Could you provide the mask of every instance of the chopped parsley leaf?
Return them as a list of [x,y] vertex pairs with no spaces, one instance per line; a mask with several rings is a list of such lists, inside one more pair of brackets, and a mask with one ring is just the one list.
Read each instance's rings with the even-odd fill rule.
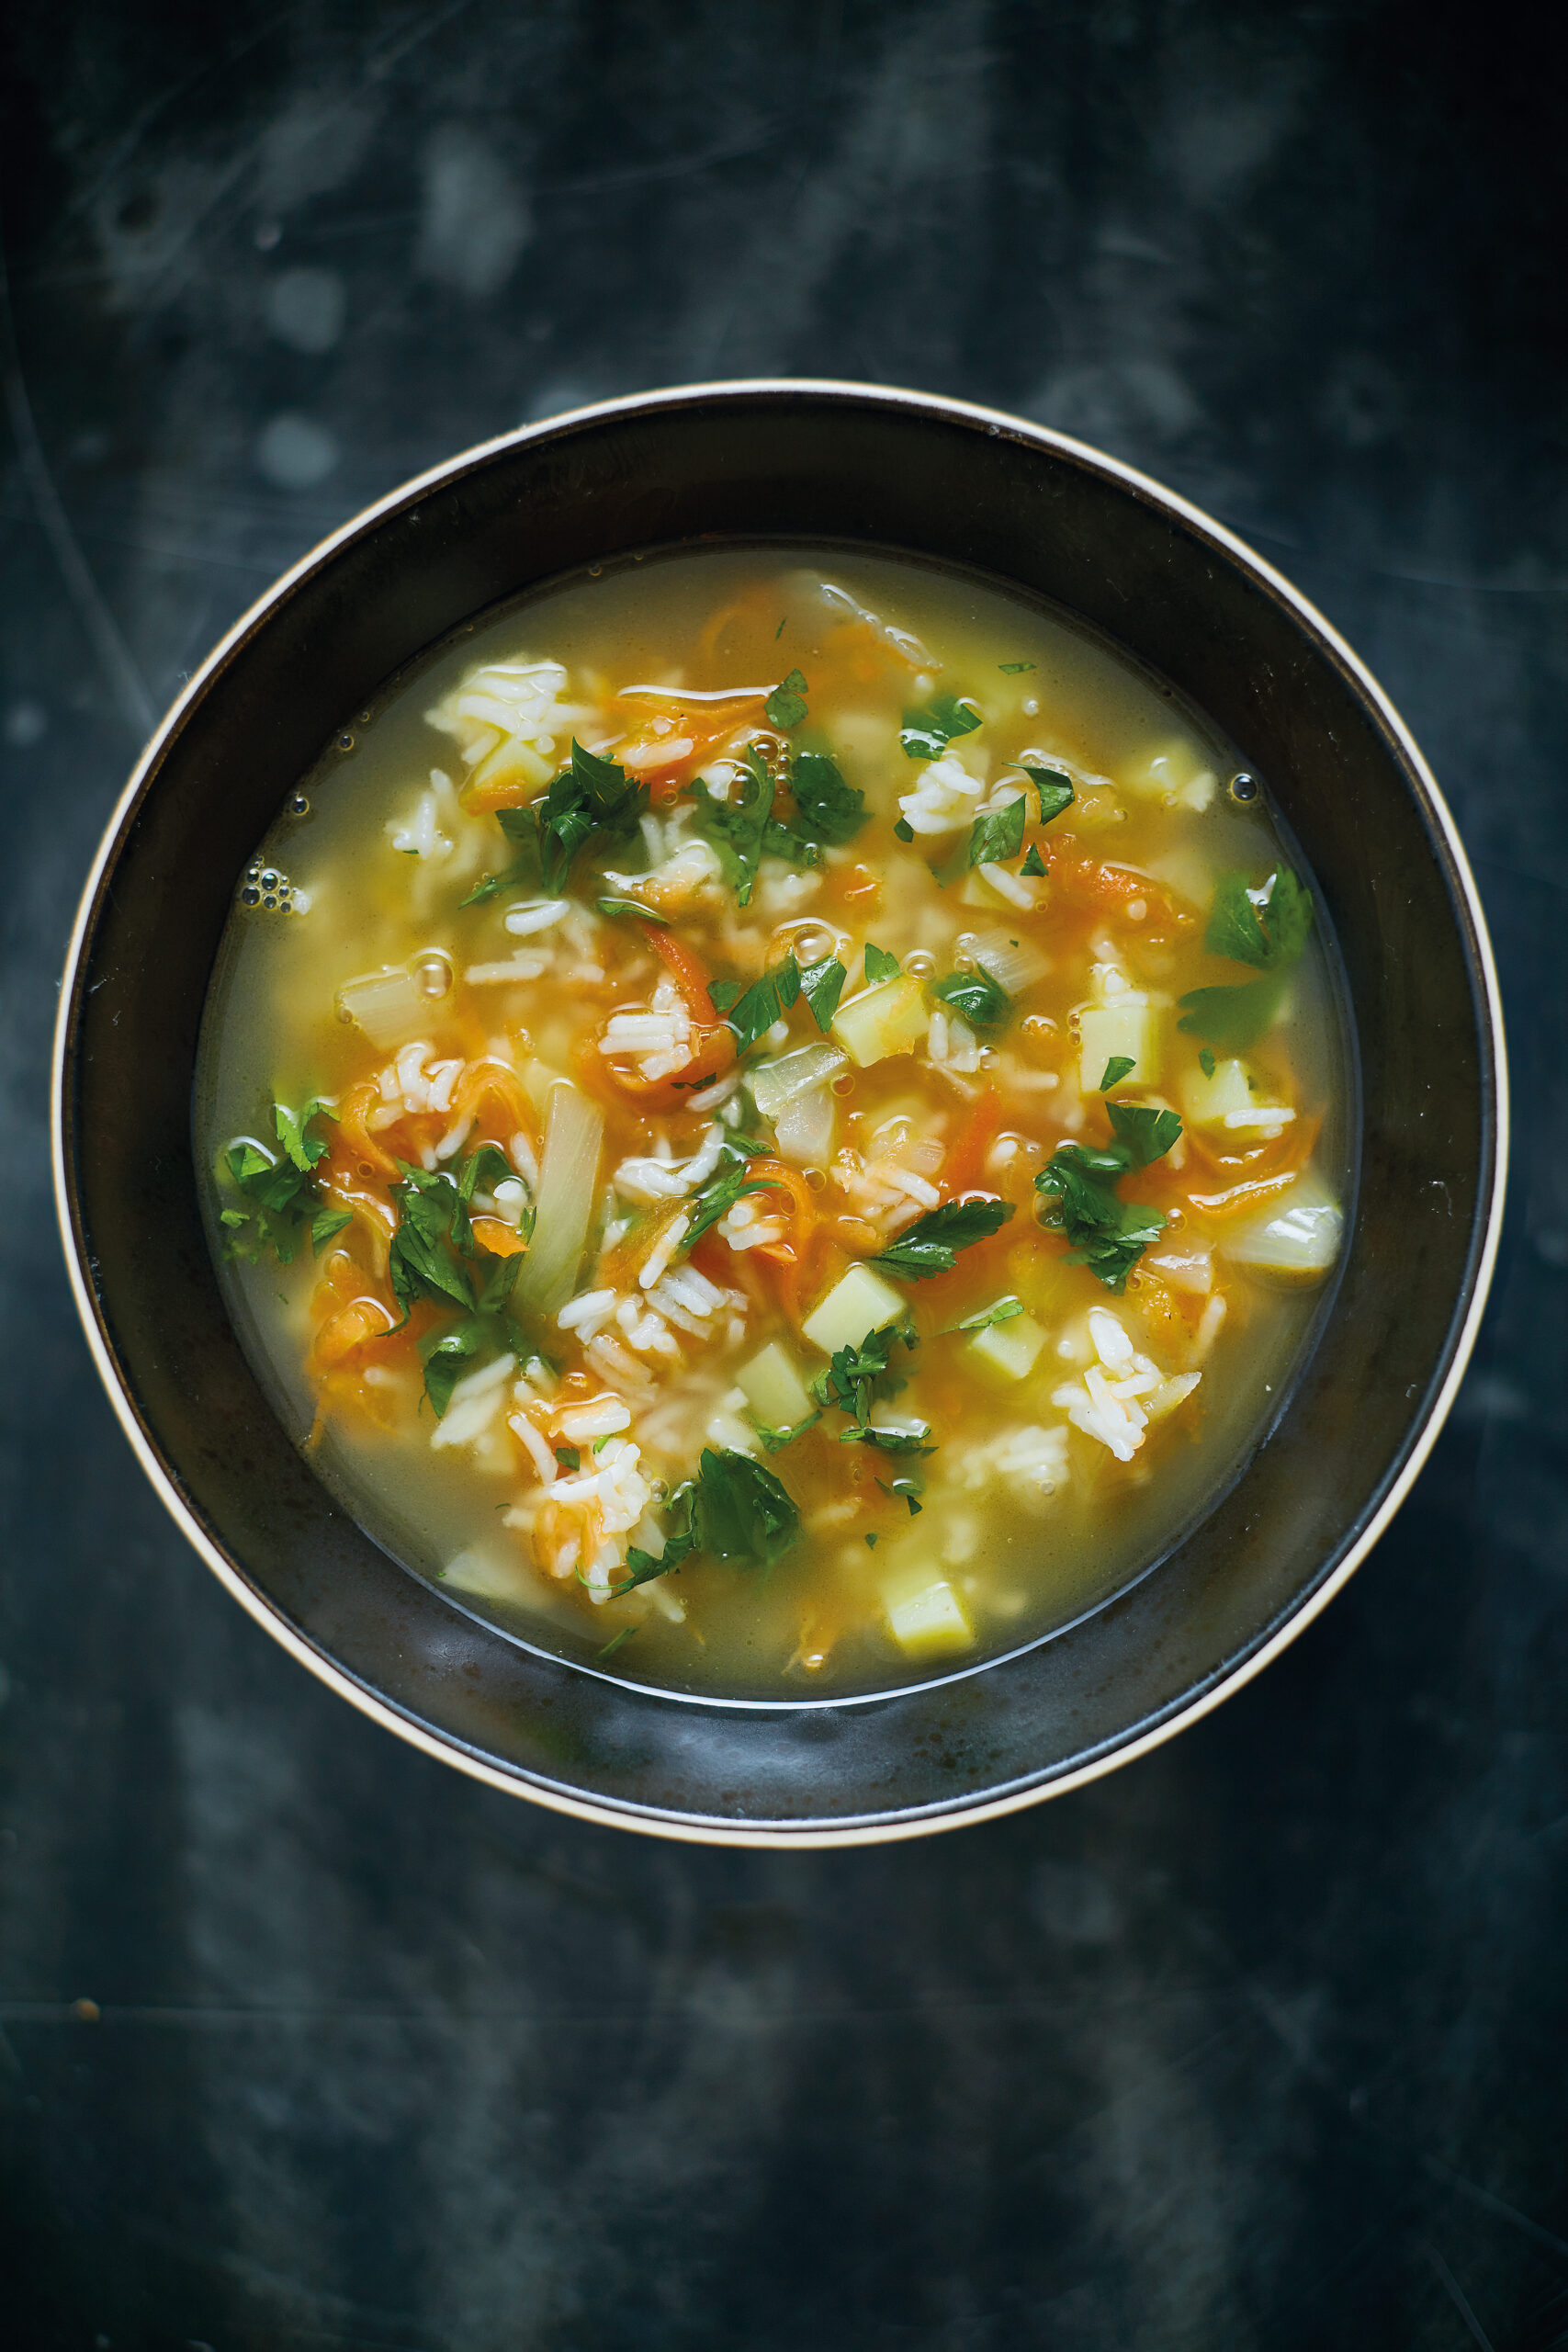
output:
[[758,1424],[757,1433],[765,1450],[771,1453],[783,1450],[820,1420],[821,1415],[818,1412],[809,1415],[795,1425],[782,1430]]
[[1122,1202],[1115,1188],[1123,1175],[1163,1156],[1179,1137],[1182,1126],[1175,1113],[1111,1102],[1107,1107],[1118,1140],[1104,1149],[1067,1143],[1058,1146],[1049,1164],[1035,1179],[1036,1188],[1055,1204],[1044,1220],[1065,1230],[1070,1245],[1068,1261],[1087,1265],[1107,1288],[1119,1294],[1144,1250],[1160,1237],[1168,1222],[1165,1213],[1146,1204]]
[[1049,823],[1074,801],[1075,794],[1071,779],[1060,770],[1026,763],[1025,770],[1036,790],[1039,799],[1040,823]]
[[1001,863],[1018,854],[1022,847],[1026,805],[1021,795],[1001,808],[983,812],[973,820],[968,841],[968,864],[972,867],[984,864]]
[[907,1430],[869,1423],[840,1431],[840,1443],[862,1443],[894,1455],[921,1457],[934,1453],[937,1449],[925,1442],[930,1434],[929,1424],[921,1422],[917,1429]]
[[574,737],[570,764],[558,775],[532,810],[537,831],[541,875],[546,889],[554,896],[564,888],[574,855],[591,842],[603,838],[619,842],[633,836],[649,798],[647,785],[634,783],[616,763],[587,751]]
[[558,1464],[571,1474],[581,1471],[581,1453],[578,1448],[563,1445],[554,1448],[555,1458]]
[[690,1222],[680,1247],[687,1250],[727,1214],[743,1195],[769,1189],[764,1182],[747,1180],[747,1153],[727,1143],[728,1164],[705,1183],[689,1202]]
[[718,800],[699,779],[694,787],[698,827],[716,850],[740,907],[749,905],[773,820],[775,785],[771,772],[754,744],[747,746],[741,766],[737,800]]
[[979,1331],[1015,1317],[1025,1312],[1021,1300],[1009,1294],[951,1327],[947,1327],[947,1332]]
[[516,1180],[514,1170],[502,1148],[493,1142],[484,1142],[466,1157],[458,1172],[457,1186],[459,1195],[465,1205],[470,1205],[477,1191],[482,1189],[492,1193],[497,1183]]
[[1009,995],[989,974],[979,968],[967,973],[952,973],[932,987],[931,993],[977,1029],[996,1028],[1007,1022],[1012,1007]]
[[1210,953],[1241,961],[1265,971],[1277,971],[1295,962],[1303,952],[1311,926],[1313,910],[1310,895],[1292,870],[1281,865],[1260,890],[1251,891],[1243,874],[1234,872],[1222,876],[1215,888],[1203,944]]
[[1031,843],[1021,868],[1021,873],[1026,876],[1044,878],[1049,871],[1043,860],[1037,844]]
[[1134,1057],[1114,1056],[1108,1059],[1098,1089],[1103,1093],[1108,1091],[1122,1081],[1135,1067]]
[[638,1625],[634,1623],[624,1627],[595,1654],[595,1663],[605,1664],[639,1630]]
[[977,729],[983,723],[981,713],[972,705],[945,693],[934,695],[929,705],[905,714],[899,738],[906,754],[911,759],[934,760],[942,756],[951,741]]
[[998,667],[1000,672],[1007,674],[1019,674],[1032,671],[1037,666],[1033,662],[1022,661],[1016,661],[998,663]]
[[[793,950],[776,969],[766,974],[739,996],[721,1007],[716,993],[709,989],[716,1010],[723,1011],[736,1037],[738,1051],[744,1052],[753,1046],[796,1001],[801,991],[802,977]],[[733,984],[719,983],[722,990]]]
[[864,1541],[868,1548],[874,1549],[878,1540],[877,1534],[874,1532],[867,1532]]
[[952,1270],[957,1252],[994,1235],[1014,1214],[1013,1204],[998,1199],[948,1202],[919,1216],[889,1247],[868,1262],[910,1279],[926,1279]]
[[865,1426],[874,1398],[894,1395],[902,1385],[894,1381],[889,1371],[893,1348],[900,1342],[910,1351],[919,1344],[916,1334],[895,1325],[868,1332],[858,1345],[848,1345],[833,1353],[828,1367],[809,1383],[812,1394],[821,1408],[850,1413],[858,1426]]
[[657,1557],[636,1546],[627,1548],[628,1579],[614,1588],[615,1597],[676,1567],[693,1552],[747,1566],[772,1567],[792,1546],[799,1533],[799,1512],[791,1496],[774,1474],[752,1457],[738,1451],[704,1449],[696,1479],[680,1487],[671,1500],[670,1514],[676,1524],[666,1533],[663,1552]]
[[913,842],[915,837],[912,827],[901,817],[894,823],[893,830],[896,838],[906,843]]
[[911,1517],[920,1514],[923,1507],[918,1498],[923,1491],[923,1483],[919,1474],[912,1471],[897,1476],[890,1481],[877,1480],[878,1487],[891,1498],[905,1499]]
[[1303,952],[1314,915],[1310,894],[1290,868],[1280,866],[1261,891],[1250,890],[1243,874],[1223,876],[1215,889],[1203,944],[1209,952],[1254,966],[1263,977],[1231,987],[1211,987],[1190,991],[1179,998],[1181,1031],[1197,1035],[1227,1052],[1241,1052],[1253,1044],[1275,1019],[1283,995],[1283,975]]
[[868,942],[864,950],[863,967],[865,978],[868,984],[874,985],[887,981],[900,975],[901,966],[897,956]]
[[1206,1046],[1201,1049],[1198,1058],[1201,1069],[1206,1078],[1213,1079],[1215,1073],[1216,1066],[1215,1057],[1212,1050]]
[[219,1217],[227,1233],[226,1254],[254,1263],[269,1250],[279,1263],[291,1263],[301,1227],[310,1225],[313,1255],[350,1220],[351,1213],[322,1206],[313,1172],[330,1147],[324,1137],[307,1132],[318,1117],[335,1118],[337,1114],[319,1098],[312,1097],[297,1112],[278,1102],[274,1104],[274,1125],[283,1150],[276,1161],[250,1140],[240,1140],[227,1148],[221,1158],[228,1181],[239,1193],[245,1206],[223,1206]]
[[825,1035],[831,1025],[847,977],[844,966],[833,956],[800,970],[800,989],[809,1007],[819,1032]]
[[596,900],[597,910],[602,916],[612,919],[629,916],[660,927],[669,927],[670,918],[636,899],[615,897],[604,897]]
[[855,837],[867,820],[863,793],[847,784],[833,756],[820,752],[797,752],[790,762],[790,783],[797,812],[792,831],[808,844],[845,845]]
[[784,730],[793,729],[806,718],[807,710],[806,696],[808,690],[806,679],[798,669],[793,669],[768,695],[764,707],[769,726]]

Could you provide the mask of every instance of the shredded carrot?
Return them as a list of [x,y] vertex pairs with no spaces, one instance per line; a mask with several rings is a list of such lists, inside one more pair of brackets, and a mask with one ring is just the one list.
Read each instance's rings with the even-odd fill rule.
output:
[[525,1252],[529,1244],[518,1230],[502,1218],[481,1215],[472,1218],[472,1229],[476,1241],[493,1256],[506,1258]]
[[379,1299],[362,1295],[336,1311],[316,1334],[311,1351],[316,1364],[323,1369],[334,1366],[370,1340],[386,1336],[394,1327],[396,1317]]
[[977,1100],[966,1124],[947,1155],[942,1174],[948,1193],[954,1196],[984,1183],[985,1163],[1000,1126],[1001,1108],[996,1086],[987,1083]]
[[371,1111],[379,1099],[379,1085],[377,1078],[367,1079],[348,1090],[338,1106],[338,1131],[367,1175],[378,1171],[390,1181],[399,1176],[397,1162],[369,1133],[366,1123]]
[[492,1055],[471,1060],[455,1092],[449,1117],[454,1125],[463,1118],[477,1116],[480,1103],[498,1101],[505,1107],[508,1136],[522,1132],[536,1149],[540,1142],[540,1123],[532,1100],[514,1069]]

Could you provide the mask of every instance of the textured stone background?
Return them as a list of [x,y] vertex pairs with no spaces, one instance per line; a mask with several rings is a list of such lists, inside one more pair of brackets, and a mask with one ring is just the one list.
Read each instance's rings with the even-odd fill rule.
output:
[[[1212,0],[399,0],[12,2],[1,106],[7,440],[1,455],[0,1275],[0,2288],[7,2346],[396,2346],[396,2352],[905,2346],[937,2352],[1540,2348],[1568,2343],[1568,2139],[1563,2132],[1568,1841],[1564,708],[1568,701],[1562,62],[1547,11]],[[69,917],[94,842],[149,720],[238,610],[326,528],[423,465],[528,416],[648,384],[766,370],[898,380],[1005,404],[1107,446],[1208,504],[1304,585],[1381,673],[1435,762],[1478,861],[1510,998],[1520,1131],[1507,1240],[1488,1325],[1456,1417],[1396,1527],[1326,1617],[1242,1697],[1140,1766],[997,1827],[840,1858],[713,1855],[577,1827],[474,1787],[368,1726],[288,1662],[224,1597],[163,1518],[98,1393],[60,1272],[45,1177],[46,1045]]]

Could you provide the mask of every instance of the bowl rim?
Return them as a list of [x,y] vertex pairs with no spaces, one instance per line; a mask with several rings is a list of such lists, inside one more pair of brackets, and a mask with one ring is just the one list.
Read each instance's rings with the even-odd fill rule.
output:
[[[547,415],[463,450],[399,485],[344,521],[288,567],[231,625],[170,704],[150,736],[107,819],[80,898],[64,964],[51,1066],[51,1148],[56,1214],[73,1299],[97,1374],[133,1453],[176,1526],[229,1593],[299,1665],[381,1728],[483,1784],[580,1820],[682,1842],[743,1848],[810,1849],[889,1842],[997,1819],[1072,1791],[1143,1757],[1206,1715],[1273,1662],[1341,1590],[1401,1509],[1443,1428],[1469,1363],[1495,1272],[1506,1204],[1510,1130],[1509,1084],[1500,989],[1483,909],[1460,832],[1439,786],[1397,707],[1366,664],[1310,600],[1242,538],[1193,503],[1110,453],[1009,412],[915,389],[829,378],[762,377],[697,381],[615,397]],[[1275,598],[1341,667],[1407,763],[1424,795],[1470,926],[1490,1058],[1491,1170],[1483,1177],[1484,1217],[1458,1331],[1450,1325],[1449,1363],[1399,1470],[1343,1559],[1253,1651],[1156,1724],[1053,1778],[916,1816],[779,1826],[675,1815],[608,1798],[598,1800],[509,1771],[412,1718],[309,1640],[238,1573],[200,1525],[159,1457],[111,1350],[82,1258],[68,1147],[67,1096],[85,953],[108,878],[148,784],[168,744],[241,648],[302,582],[352,542],[498,457],[579,426],[720,401],[795,401],[803,397],[910,411],[1009,436],[1107,477],[1210,543]]]

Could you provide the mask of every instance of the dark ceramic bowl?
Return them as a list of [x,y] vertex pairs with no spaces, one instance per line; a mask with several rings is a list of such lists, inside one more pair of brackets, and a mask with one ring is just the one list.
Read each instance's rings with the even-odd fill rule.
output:
[[[790,381],[690,389],[611,404],[535,426],[453,460],[350,524],[277,584],[218,648],[156,733],[114,817],[85,893],[65,977],[57,1055],[56,1173],[68,1259],[88,1340],[124,1429],[175,1519],[233,1595],[300,1661],[388,1729],[497,1786],[592,1819],[681,1837],[754,1844],[828,1844],[931,1831],[1032,1803],[1134,1757],[1213,1706],[1273,1657],[1353,1572],[1405,1495],[1451,1403],[1480,1315],[1498,1234],[1505,1168],[1506,1087],[1498,997],[1480,907],[1451,820],[1411,738],[1371,678],[1311,606],[1224,529],[1160,488],[1089,449],[1006,416],[906,393]],[[1235,1487],[1155,1573],[1081,1624],[966,1679],[861,1704],[740,1710],[655,1696],[534,1654],[465,1614],[378,1549],[324,1489],[267,1407],[223,1310],[198,1211],[189,1127],[202,1000],[240,872],[282,801],[338,726],[398,667],[474,613],[544,580],[639,548],[783,535],[906,550],[979,568],[1097,624],[1201,707],[1263,775],[1318,879],[1339,940],[1359,1040],[1363,1099],[1358,1201],[1336,1305],[1279,1420]]]

